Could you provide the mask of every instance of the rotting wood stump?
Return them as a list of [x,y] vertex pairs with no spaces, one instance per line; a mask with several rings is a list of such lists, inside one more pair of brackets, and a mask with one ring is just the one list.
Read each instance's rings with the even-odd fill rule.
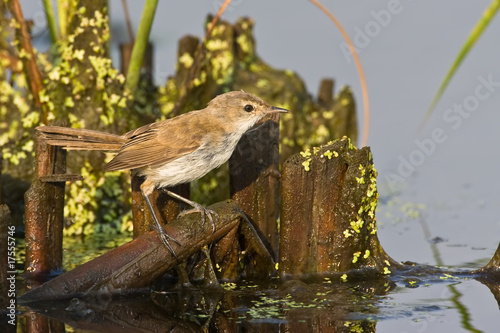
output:
[[[324,146],[293,155],[284,163],[282,173],[282,202],[280,232],[280,273],[282,277],[293,276],[303,276],[327,273],[344,273],[356,270],[356,274],[372,272],[380,274],[390,274],[392,268],[403,266],[388,256],[378,241],[375,214],[378,196],[376,184],[376,171],[374,167],[371,153],[368,147],[357,149],[351,144],[350,140],[345,137]],[[343,281],[350,278],[348,274],[342,276]]]

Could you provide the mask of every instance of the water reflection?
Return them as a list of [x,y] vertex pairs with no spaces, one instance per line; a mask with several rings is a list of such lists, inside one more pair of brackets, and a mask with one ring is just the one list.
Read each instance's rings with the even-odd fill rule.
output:
[[236,288],[230,284],[226,284],[224,290],[212,290],[192,288],[186,288],[154,292],[146,292],[112,298],[100,295],[56,301],[32,303],[27,305],[28,309],[20,318],[21,331],[30,332],[64,332],[65,324],[76,330],[82,330],[96,332],[169,332],[173,331],[192,332],[206,331],[221,332],[252,332],[256,331],[277,332],[284,330],[288,332],[318,332],[329,331],[350,332],[354,331],[367,332],[375,331],[376,322],[372,318],[377,318],[379,299],[388,293],[396,285],[386,279],[363,284],[347,283],[332,283],[327,279],[320,283],[307,284],[299,281],[289,281],[279,285],[275,284],[265,286],[246,283]]

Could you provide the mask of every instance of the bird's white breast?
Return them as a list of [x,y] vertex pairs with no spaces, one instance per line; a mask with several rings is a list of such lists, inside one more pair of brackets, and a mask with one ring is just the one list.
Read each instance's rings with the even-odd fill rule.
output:
[[172,186],[193,181],[202,177],[213,169],[218,167],[227,161],[233,152],[239,140],[248,128],[242,128],[243,131],[236,131],[230,134],[214,138],[207,134],[206,142],[193,152],[185,155],[162,166],[147,167],[140,171],[140,174],[145,176],[159,188]]

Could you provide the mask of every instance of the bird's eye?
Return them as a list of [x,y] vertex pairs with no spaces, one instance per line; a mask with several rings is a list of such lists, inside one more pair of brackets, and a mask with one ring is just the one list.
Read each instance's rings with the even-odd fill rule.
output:
[[254,110],[254,107],[252,105],[248,104],[246,105],[245,105],[244,109],[246,112],[250,112]]

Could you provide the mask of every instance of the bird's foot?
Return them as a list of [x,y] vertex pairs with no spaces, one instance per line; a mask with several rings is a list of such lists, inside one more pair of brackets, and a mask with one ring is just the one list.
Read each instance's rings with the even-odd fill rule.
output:
[[194,208],[182,211],[178,214],[178,217],[181,217],[185,215],[197,212],[201,214],[203,224],[205,223],[207,216],[211,223],[212,223],[213,231],[214,232],[216,231],[216,227],[214,219],[215,215],[217,219],[219,217],[218,213],[199,204],[195,202],[191,202],[193,207]]
[[168,249],[172,254],[173,256],[177,258],[177,256],[175,252],[170,243],[170,241],[172,241],[176,243],[176,244],[180,246],[181,245],[176,239],[172,237],[166,232],[164,228],[159,225],[155,224],[150,225],[158,234],[162,242]]

